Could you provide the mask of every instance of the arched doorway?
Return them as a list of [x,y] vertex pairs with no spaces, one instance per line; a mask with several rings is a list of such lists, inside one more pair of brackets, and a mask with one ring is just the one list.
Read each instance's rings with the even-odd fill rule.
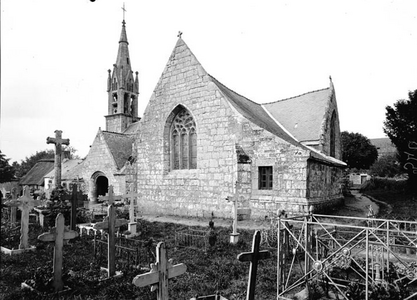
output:
[[107,192],[108,194],[108,178],[104,176],[98,176],[96,180],[96,185],[97,197],[106,195]]
[[91,176],[90,183],[90,191],[89,195],[90,199],[94,202],[97,202],[99,196],[104,196],[108,191],[109,181],[107,177],[103,172],[99,171],[97,171]]

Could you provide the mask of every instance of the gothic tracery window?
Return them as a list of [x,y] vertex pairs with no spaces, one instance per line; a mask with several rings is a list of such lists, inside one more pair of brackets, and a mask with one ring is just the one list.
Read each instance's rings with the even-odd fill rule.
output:
[[171,144],[170,142],[171,163],[172,169],[197,169],[197,142],[196,125],[194,120],[188,110],[182,109],[174,118],[171,127],[170,132]]

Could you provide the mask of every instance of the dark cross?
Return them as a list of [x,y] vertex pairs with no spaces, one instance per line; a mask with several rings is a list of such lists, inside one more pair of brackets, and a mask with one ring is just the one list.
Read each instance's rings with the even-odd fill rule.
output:
[[46,232],[38,236],[39,240],[48,242],[55,241],[54,254],[53,268],[54,278],[54,287],[56,292],[62,290],[64,286],[62,279],[62,266],[63,260],[62,251],[64,240],[72,239],[78,236],[78,232],[72,230],[68,230],[65,226],[65,219],[63,214],[59,213],[56,218],[55,225],[50,231],[51,232]]
[[156,263],[151,265],[151,271],[144,274],[138,275],[133,279],[132,283],[137,286],[140,287],[151,285],[151,291],[154,291],[157,285],[158,292],[157,293],[157,300],[168,300],[168,279],[176,277],[186,272],[187,268],[185,264],[181,263],[176,265],[172,265],[172,259],[167,260],[167,256],[164,242],[159,242],[156,248],[157,252]]
[[180,31],[179,30],[177,37],[181,38],[182,34],[184,34]]
[[30,195],[30,191],[28,186],[24,186],[24,192],[23,196],[22,196],[17,199],[7,202],[7,206],[16,207],[21,211],[21,233],[20,240],[19,249],[24,249],[29,248],[28,240],[29,224],[29,213],[33,207],[41,205],[43,203],[39,200],[34,200]]
[[69,145],[70,141],[69,139],[62,139],[62,131],[58,130],[55,130],[55,138],[47,137],[47,144],[55,144],[55,160],[54,164],[55,176],[55,188],[58,189],[61,187],[61,157],[62,149],[61,145]]
[[121,8],[123,11],[123,20],[125,20],[125,14],[126,10],[125,7],[125,3],[123,3],[123,7]]
[[115,228],[124,225],[128,223],[128,221],[124,219],[115,219],[115,209],[113,205],[114,204],[110,204],[108,208],[108,215],[103,222],[95,223],[93,226],[94,229],[99,230],[104,229],[108,229],[108,267],[107,269],[108,273],[108,277],[114,276],[116,272],[115,267]]
[[258,262],[260,260],[270,258],[270,252],[266,250],[260,251],[259,250],[261,235],[260,231],[256,231],[254,234],[252,248],[252,252],[245,252],[238,255],[237,259],[242,262],[250,261],[249,278],[246,300],[255,300],[255,293],[256,281]]

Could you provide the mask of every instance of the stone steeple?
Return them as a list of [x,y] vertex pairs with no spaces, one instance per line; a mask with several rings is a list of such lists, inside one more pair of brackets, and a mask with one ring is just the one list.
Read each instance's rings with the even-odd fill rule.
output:
[[108,70],[108,80],[107,84],[108,100],[108,114],[106,117],[106,131],[122,133],[129,125],[135,122],[140,118],[137,117],[138,111],[138,100],[139,90],[138,73],[137,71],[135,79],[133,73],[131,66],[131,63],[128,46],[129,45],[126,32],[126,23],[123,19],[116,62],[113,66],[113,70]]

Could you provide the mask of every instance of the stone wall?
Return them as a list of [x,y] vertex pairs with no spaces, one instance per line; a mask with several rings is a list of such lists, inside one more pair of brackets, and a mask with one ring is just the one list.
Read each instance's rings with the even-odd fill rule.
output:
[[[238,124],[231,109],[192,53],[180,38],[174,51],[156,87],[143,116],[137,139],[137,176],[138,190],[143,196],[140,200],[140,204],[146,213],[192,216],[209,216],[213,213],[217,217],[232,217],[232,204],[226,201],[226,197],[233,194],[237,170],[235,146],[235,131]],[[169,134],[167,121],[178,104],[187,109],[191,114],[196,122],[197,134],[197,169],[177,170],[171,170],[169,160]]]
[[125,183],[126,179],[122,176],[115,176],[118,172],[118,171],[113,158],[105,142],[100,129],[96,136],[88,154],[83,164],[82,173],[82,178],[83,178],[88,190],[88,196],[89,200],[97,200],[94,196],[95,192],[95,177],[100,174],[104,175],[108,180],[108,184],[113,186],[115,195],[116,194],[124,193]]
[[314,211],[324,211],[330,207],[336,205],[341,204],[343,200],[342,187],[342,181],[343,169],[327,165],[313,160],[309,160],[308,164],[307,185],[308,189],[306,195],[310,204],[314,206]]

